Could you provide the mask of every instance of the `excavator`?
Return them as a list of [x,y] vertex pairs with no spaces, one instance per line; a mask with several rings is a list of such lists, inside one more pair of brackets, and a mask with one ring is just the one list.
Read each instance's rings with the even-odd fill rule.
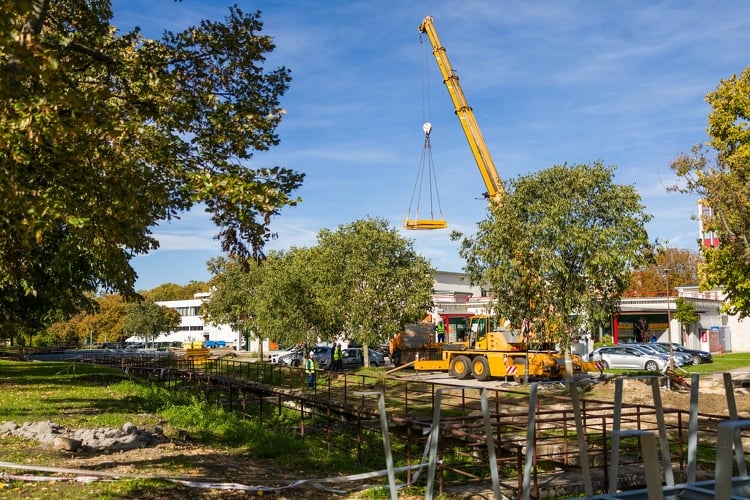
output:
[[[531,375],[551,379],[562,378],[566,373],[564,355],[552,349],[534,351],[528,350],[528,343],[513,329],[495,327],[491,317],[478,315],[471,318],[470,337],[469,341],[448,342],[430,356],[417,359],[414,363],[414,370],[437,371],[448,371],[452,377],[462,379],[470,377],[480,380],[486,380],[491,377],[513,377],[517,379],[522,376]],[[458,76],[452,67],[445,48],[440,41],[431,16],[426,16],[418,28],[419,32],[426,35],[432,46],[433,52],[456,113],[486,187],[485,197],[493,204],[503,192],[504,188],[471,107],[468,103],[461,87]],[[572,366],[574,371],[591,369],[579,358],[573,360]]]

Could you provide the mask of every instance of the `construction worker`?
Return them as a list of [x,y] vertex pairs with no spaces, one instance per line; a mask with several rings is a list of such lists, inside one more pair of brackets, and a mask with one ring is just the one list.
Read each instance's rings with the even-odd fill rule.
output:
[[340,343],[336,343],[334,347],[333,354],[333,371],[342,371],[342,355]]
[[445,336],[446,330],[444,322],[441,319],[436,326],[437,338],[437,343],[441,343],[445,342]]
[[305,371],[307,375],[308,388],[313,389],[315,386],[315,367],[314,352],[311,351],[308,357],[305,362]]

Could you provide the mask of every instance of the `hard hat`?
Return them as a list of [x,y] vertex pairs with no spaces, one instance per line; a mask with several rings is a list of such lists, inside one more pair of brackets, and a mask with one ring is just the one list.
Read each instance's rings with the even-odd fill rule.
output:
[[314,356],[314,352],[312,351],[310,351],[309,356],[312,357]]

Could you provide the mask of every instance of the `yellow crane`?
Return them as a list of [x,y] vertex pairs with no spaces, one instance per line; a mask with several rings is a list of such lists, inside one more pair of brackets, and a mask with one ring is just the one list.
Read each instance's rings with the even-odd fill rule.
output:
[[449,61],[445,48],[441,43],[437,33],[431,16],[426,16],[418,28],[419,32],[426,34],[433,48],[433,54],[436,59],[446,86],[454,106],[455,112],[458,117],[486,187],[486,195],[488,199],[493,200],[503,191],[503,186],[472,110],[467,101],[460,85],[459,80]]
[[[562,378],[566,371],[559,352],[552,350],[529,350],[527,341],[517,332],[510,329],[491,327],[492,319],[482,314],[471,318],[471,335],[469,341],[448,342],[425,357],[421,357],[415,361],[414,367],[417,371],[424,370],[448,371],[452,377],[462,379],[470,377],[485,381],[491,377],[520,377],[527,374],[551,379]],[[446,51],[439,38],[431,16],[426,16],[418,28],[419,32],[425,34],[429,39],[444,82],[486,187],[485,195],[492,203],[504,192],[504,188],[471,107],[466,100],[457,75],[450,63]]]

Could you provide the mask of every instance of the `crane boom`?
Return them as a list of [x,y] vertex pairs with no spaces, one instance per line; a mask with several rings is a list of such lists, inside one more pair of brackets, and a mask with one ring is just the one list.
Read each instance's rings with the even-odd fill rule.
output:
[[457,115],[485,184],[487,191],[487,197],[491,200],[495,199],[504,189],[501,181],[475,118],[472,108],[468,105],[457,76],[451,65],[446,52],[440,41],[431,16],[426,16],[418,28],[419,32],[426,34],[429,39],[444,81],[454,106]]

